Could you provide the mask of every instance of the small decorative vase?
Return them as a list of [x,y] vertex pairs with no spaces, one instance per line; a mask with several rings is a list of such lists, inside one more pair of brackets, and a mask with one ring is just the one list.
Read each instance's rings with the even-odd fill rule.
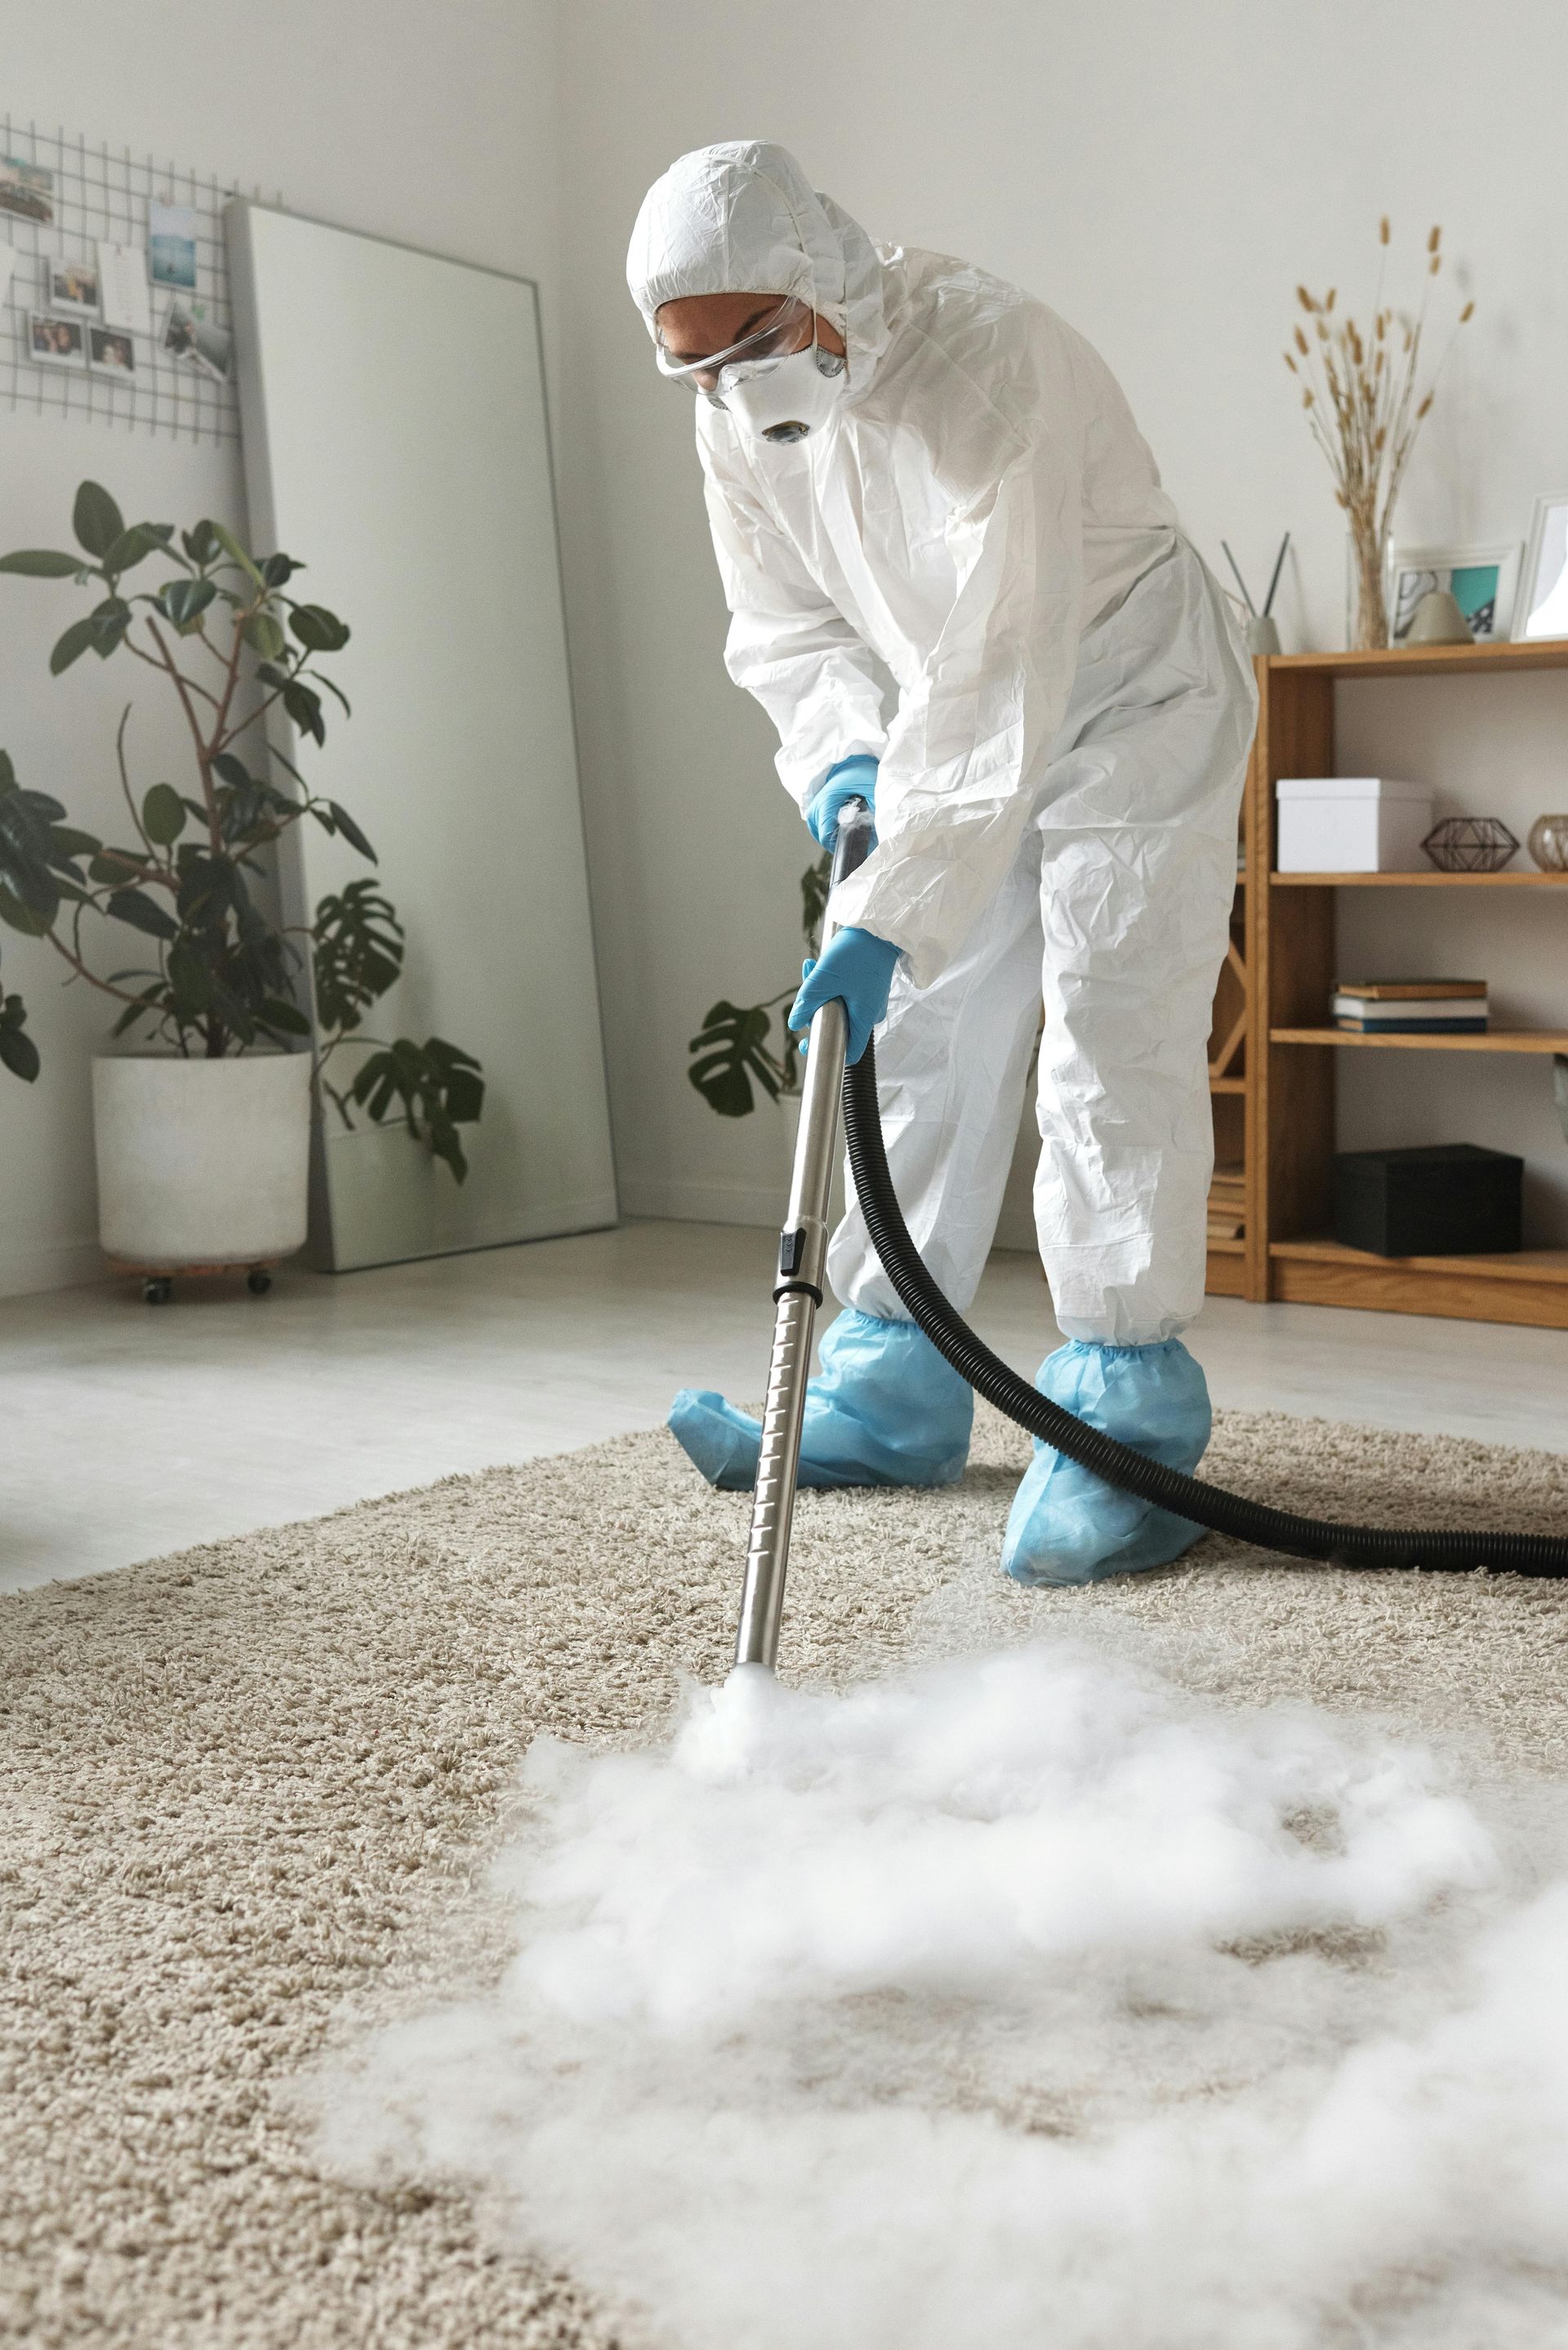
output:
[[1568,814],[1542,814],[1533,824],[1528,838],[1528,849],[1540,870],[1552,872],[1568,871]]
[[1384,587],[1387,534],[1370,522],[1353,515],[1350,521],[1349,613],[1348,632],[1351,650],[1383,650],[1389,645],[1389,630]]
[[1277,625],[1272,616],[1267,614],[1254,614],[1248,619],[1245,627],[1247,651],[1255,658],[1279,655],[1282,650]]
[[1442,871],[1495,872],[1506,866],[1520,846],[1517,838],[1500,818],[1459,816],[1444,819],[1423,839],[1422,847],[1434,866]]

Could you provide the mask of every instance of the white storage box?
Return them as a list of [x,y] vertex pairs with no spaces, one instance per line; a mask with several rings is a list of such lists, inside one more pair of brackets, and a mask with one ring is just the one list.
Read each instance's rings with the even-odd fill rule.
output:
[[1420,845],[1432,827],[1432,787],[1382,777],[1281,779],[1276,785],[1279,806],[1277,869],[1282,872],[1406,872],[1430,869]]

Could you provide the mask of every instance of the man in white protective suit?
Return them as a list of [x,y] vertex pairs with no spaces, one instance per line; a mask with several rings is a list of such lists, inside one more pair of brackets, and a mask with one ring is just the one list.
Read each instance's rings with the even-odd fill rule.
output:
[[[779,773],[824,847],[848,795],[871,800],[878,847],[834,899],[839,931],[806,977],[790,1024],[840,997],[855,1059],[874,1027],[890,1170],[913,1237],[940,1286],[961,1312],[975,1293],[996,1226],[1039,1018],[1037,1232],[1064,1345],[1043,1364],[1036,1384],[1064,1407],[1178,1470],[1193,1471],[1210,1434],[1206,1380],[1179,1336],[1202,1303],[1212,1136],[1206,1049],[1234,887],[1238,806],[1255,708],[1251,673],[1220,592],[1181,529],[1120,390],[1093,348],[1041,302],[951,257],[873,243],[776,145],[731,141],[685,155],[648,192],[631,240],[628,277],[665,372],[696,390],[697,444],[731,620],[726,664],[777,725]],[[853,1205],[832,1240],[828,1275],[846,1310],[826,1332],[805,1413],[803,1483],[941,1485],[963,1472],[973,1397],[901,1308]],[[1199,1532],[1040,1447],[1011,1510],[1002,1563],[1021,1581],[1075,1582],[1174,1559]],[[759,1427],[715,1393],[683,1391],[670,1425],[713,1483],[751,1485]]]

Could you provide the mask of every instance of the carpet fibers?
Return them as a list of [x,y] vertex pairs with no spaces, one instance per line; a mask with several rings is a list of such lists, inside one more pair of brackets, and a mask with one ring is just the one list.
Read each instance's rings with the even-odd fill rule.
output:
[[[129,2350],[455,2350],[483,2345],[608,2350],[616,2331],[581,2286],[482,2229],[470,2197],[448,2186],[353,2187],[328,2174],[287,2087],[356,2017],[371,2018],[437,1968],[531,1737],[621,1744],[658,1731],[683,1672],[716,1681],[726,1669],[748,1499],[708,1492],[661,1432],[481,1475],[0,1603],[4,1794],[0,1828],[0,2341]],[[1275,1562],[1212,1537],[1175,1570],[1075,1593],[1019,1593],[995,1574],[1001,1529],[1026,1440],[982,1410],[970,1475],[947,1492],[803,1496],[785,1629],[785,1678],[845,1682],[923,1655],[1065,1629],[1138,1641],[1168,1677],[1224,1705],[1305,1698],[1450,1744],[1474,1783],[1568,1781],[1568,1589],[1504,1577],[1363,1575]],[[1568,1458],[1260,1414],[1221,1414],[1206,1474],[1300,1512],[1369,1520],[1568,1530]]]

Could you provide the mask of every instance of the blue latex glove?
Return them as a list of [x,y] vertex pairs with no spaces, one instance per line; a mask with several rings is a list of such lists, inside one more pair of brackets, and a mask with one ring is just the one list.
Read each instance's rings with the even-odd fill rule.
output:
[[835,841],[839,814],[846,800],[859,796],[874,810],[878,762],[867,754],[857,754],[833,766],[805,810],[805,822],[820,847],[831,851]]
[[[800,1483],[812,1488],[881,1485],[931,1487],[950,1484],[961,1476],[967,1457],[973,1414],[973,1393],[916,1326],[847,1309],[834,1321],[821,1341],[821,1373],[807,1384],[800,1451]],[[760,1451],[760,1424],[715,1392],[682,1390],[676,1396],[668,1425],[708,1482],[724,1490],[750,1490],[755,1483]]]
[[[1018,1490],[1008,1521],[1002,1562],[1007,1574],[1025,1584],[1085,1584],[1108,1575],[1169,1564],[1200,1537],[1201,1527],[1116,1489],[1036,1439],[1033,1461]],[[1168,1467],[1192,1474],[1209,1441],[1212,1416],[1204,1373],[1179,1338],[1134,1347],[1072,1341],[1047,1358],[1035,1377],[1036,1388],[1075,1415]]]
[[803,983],[786,1024],[792,1031],[805,1031],[815,1011],[836,998],[844,1003],[847,1019],[847,1060],[852,1065],[861,1057],[874,1028],[886,1015],[891,978],[901,950],[862,929],[848,926],[837,931],[820,959],[807,960],[803,966]]

